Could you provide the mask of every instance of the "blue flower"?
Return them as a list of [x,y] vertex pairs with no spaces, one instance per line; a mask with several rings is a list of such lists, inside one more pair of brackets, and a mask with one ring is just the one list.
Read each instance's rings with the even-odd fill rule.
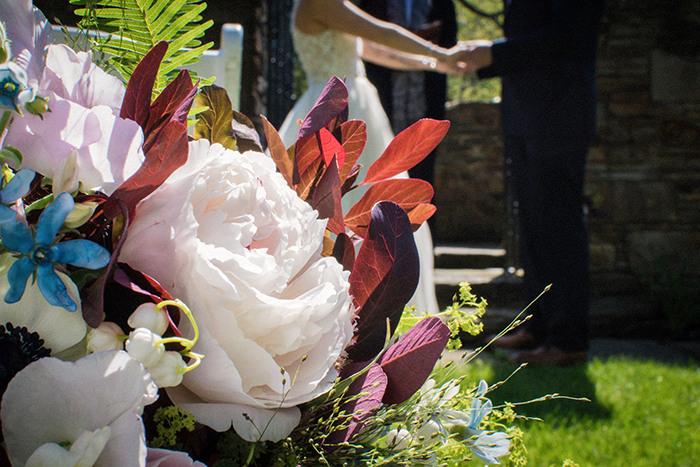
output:
[[110,254],[106,249],[88,240],[72,240],[54,244],[55,238],[69,213],[73,210],[74,204],[71,194],[61,193],[46,208],[39,219],[34,236],[27,226],[20,222],[14,221],[0,225],[3,246],[9,250],[18,252],[24,255],[12,265],[8,273],[10,288],[3,299],[8,303],[14,303],[20,300],[26,287],[27,281],[35,271],[39,288],[47,302],[54,306],[61,306],[69,311],[75,311],[77,306],[67,293],[66,287],[54,270],[54,264],[68,264],[89,269],[98,269],[107,265],[110,259]]
[[13,204],[20,198],[26,195],[30,189],[30,185],[35,176],[35,172],[29,169],[22,169],[14,175],[14,177],[0,191],[0,224],[16,220],[17,213],[6,205]]
[[21,114],[21,107],[35,97],[35,90],[28,87],[28,78],[25,70],[14,62],[0,63],[0,109],[9,110],[13,110]]

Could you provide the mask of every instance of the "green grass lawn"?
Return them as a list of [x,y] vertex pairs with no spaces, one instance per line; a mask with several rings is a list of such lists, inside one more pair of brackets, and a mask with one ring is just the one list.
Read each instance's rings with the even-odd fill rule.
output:
[[[700,466],[700,366],[679,364],[671,365],[650,361],[643,361],[622,357],[615,357],[604,361],[595,359],[587,364],[570,367],[524,367],[506,383],[489,394],[495,406],[507,402],[513,403],[535,399],[547,394],[586,398],[591,402],[562,399],[550,400],[518,406],[516,413],[541,420],[521,420],[517,422],[524,433],[523,440],[528,453],[528,466],[560,466],[568,458],[582,467],[642,467]],[[505,380],[515,367],[501,360],[489,359],[473,361],[463,369],[469,380],[476,382],[482,378],[491,384]],[[503,465],[516,465],[506,460]]]

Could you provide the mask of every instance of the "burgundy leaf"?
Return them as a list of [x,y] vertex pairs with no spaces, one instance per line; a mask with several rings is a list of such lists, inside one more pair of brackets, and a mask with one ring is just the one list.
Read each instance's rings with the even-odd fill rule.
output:
[[[363,394],[357,398],[342,405],[340,409],[347,414],[353,414],[348,423],[348,428],[340,430],[333,430],[326,439],[324,444],[336,444],[348,441],[363,428],[367,419],[381,406],[387,384],[387,377],[380,366],[375,363],[364,373],[356,378],[350,385],[346,393],[346,397],[350,397]],[[369,362],[359,364],[349,364],[342,372],[351,371],[356,372],[362,370]]]
[[348,350],[349,357],[355,361],[370,360],[382,350],[386,335],[386,319],[390,320],[391,334],[395,330],[405,305],[415,292],[419,277],[419,259],[408,215],[400,206],[390,201],[384,201],[377,204],[372,211],[369,227],[355,262],[350,279],[350,291],[359,310],[355,343]]
[[157,138],[145,156],[145,160],[139,170],[122,184],[110,197],[104,205],[104,213],[110,220],[121,214],[116,202],[123,200],[132,216],[137,203],[154,191],[178,168],[186,163],[189,149],[186,127],[177,121],[171,121],[159,132]]
[[413,167],[421,161],[441,142],[448,130],[450,125],[449,121],[441,121],[429,119],[422,119],[407,128],[396,136],[390,143],[381,156],[369,167],[365,178],[361,184],[367,184],[391,178]]
[[325,127],[337,116],[343,112],[347,107],[348,92],[344,83],[338,78],[334,76],[328,82],[314,106],[307,115],[302,123],[297,139],[301,139],[305,137],[313,134]]
[[161,62],[167,50],[168,46],[167,42],[161,41],[147,53],[135,69],[128,83],[120,114],[120,118],[130,119],[135,121],[144,129],[149,116],[153,88]]
[[170,119],[174,119],[186,125],[187,121],[187,113],[180,110],[182,102],[187,99],[195,86],[193,84],[189,74],[186,70],[182,70],[178,75],[158,96],[153,102],[150,107],[149,116],[145,131],[149,131],[159,126],[163,126],[158,124],[166,116]]
[[139,293],[147,295],[154,299],[157,303],[162,300],[173,300],[173,298],[156,280],[140,271],[135,270],[125,263],[119,263],[119,269],[115,271],[114,278],[116,282]]
[[[173,297],[153,278],[143,273],[132,268],[127,263],[119,263],[119,268],[114,273],[114,280],[120,285],[137,293],[148,296],[156,303],[166,300],[173,300]],[[171,328],[175,334],[181,337],[179,330],[177,328],[181,317],[179,308],[172,306],[167,306],[168,317],[171,324]]]
[[403,402],[412,396],[423,384],[427,380],[446,345],[450,336],[450,329],[437,317],[429,317],[419,322],[381,356],[378,362],[388,377],[387,388],[382,401],[386,404],[397,404]]
[[327,227],[332,233],[337,234],[344,232],[345,228],[343,221],[341,198],[341,187],[336,158],[333,157],[328,168],[325,171],[313,193],[312,207],[319,212],[319,219],[328,219]]
[[359,201],[351,207],[345,217],[347,227],[360,236],[364,236],[369,223],[372,210],[375,204],[381,201],[392,201],[401,206],[407,213],[419,205],[429,203],[435,193],[431,184],[421,179],[398,179],[384,180],[371,185],[367,191]]
[[289,155],[279,134],[272,124],[262,115],[262,124],[270,154],[277,167],[277,169],[282,175],[290,187],[293,187],[293,163]]
[[177,122],[187,127],[187,116],[194,100],[198,92],[198,86],[193,86],[189,75],[187,71],[183,70],[174,81],[171,82],[156,99],[151,106],[148,120],[144,129],[144,134],[145,140],[143,149],[145,153],[149,151],[151,147],[158,139],[160,133],[165,126],[172,121]]
[[331,255],[342,265],[344,270],[352,271],[355,259],[355,247],[350,237],[344,233],[337,234],[337,237]]
[[118,257],[122,247],[127,237],[130,219],[128,208],[123,201],[117,200],[115,203],[123,217],[123,225],[122,232],[117,242],[113,247],[109,263],[102,271],[94,283],[84,288],[81,292],[81,305],[83,318],[88,325],[93,328],[97,328],[102,321],[104,312],[104,292],[107,281],[113,276]]

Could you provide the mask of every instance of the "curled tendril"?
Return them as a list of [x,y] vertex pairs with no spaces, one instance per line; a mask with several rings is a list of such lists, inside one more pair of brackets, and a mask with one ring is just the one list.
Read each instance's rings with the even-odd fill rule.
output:
[[194,369],[201,363],[201,359],[205,356],[191,351],[199,337],[199,330],[190,310],[182,301],[176,299],[174,300],[164,300],[157,304],[155,310],[157,312],[169,305],[177,307],[187,316],[191,323],[194,331],[194,335],[193,339],[189,339],[182,337],[174,337],[164,338],[159,341],[159,343],[164,345],[170,343],[178,343],[184,347],[179,352],[182,356],[190,358],[195,361],[193,363],[176,371],[185,373]]

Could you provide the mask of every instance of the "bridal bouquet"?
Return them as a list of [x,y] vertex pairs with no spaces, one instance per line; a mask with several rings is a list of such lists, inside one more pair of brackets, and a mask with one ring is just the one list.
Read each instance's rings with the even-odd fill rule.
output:
[[[438,465],[475,459],[494,464],[513,447],[506,427],[515,417],[511,410],[492,411],[485,381],[474,388],[434,367],[447,345],[456,345],[459,330],[473,330],[484,307],[464,284],[455,305],[437,317],[403,312],[418,283],[418,257],[412,232],[433,213],[431,186],[424,181],[393,178],[426,156],[444,136],[449,123],[424,119],[400,134],[358,182],[359,160],[366,137],[364,122],[347,120],[347,91],[341,80],[332,79],[302,124],[297,143],[286,149],[272,126],[263,119],[269,154],[265,154],[250,121],[233,110],[224,89],[196,84],[187,71],[170,74],[172,49],[165,41],[143,50],[131,69],[121,61],[118,67],[127,85],[94,64],[92,54],[53,43],[50,25],[29,0],[0,0],[0,163],[0,382],[3,461],[13,466],[360,465]],[[341,196],[360,184],[370,187],[361,200],[344,215]],[[142,2],[135,6],[109,18],[129,17]],[[191,137],[187,125],[197,114]],[[103,8],[102,13],[125,7]]]

